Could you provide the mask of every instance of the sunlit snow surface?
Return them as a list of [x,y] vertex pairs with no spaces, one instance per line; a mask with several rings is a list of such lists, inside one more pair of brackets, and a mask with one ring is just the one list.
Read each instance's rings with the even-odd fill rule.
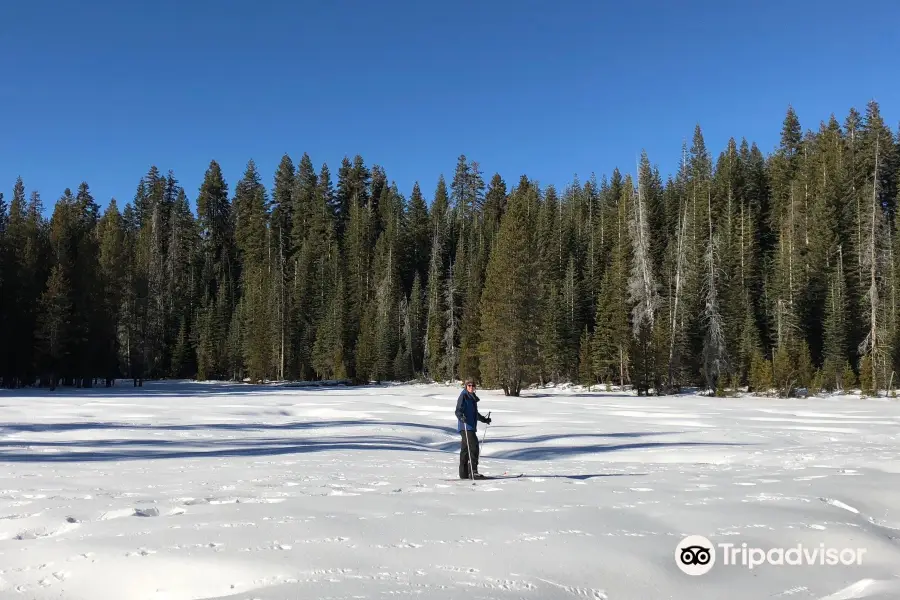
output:
[[[486,474],[524,477],[471,482],[456,479],[459,441],[453,414],[458,389],[439,385],[303,388],[191,383],[149,383],[140,389],[122,381],[113,389],[0,392],[0,598],[97,600],[280,599],[310,598],[685,599],[900,599],[900,402],[843,397],[796,400],[688,396],[638,398],[630,395],[563,389],[528,391],[519,399],[481,390],[481,413],[492,412],[480,469]],[[675,567],[675,546],[687,534],[756,547],[866,548],[862,566],[715,566],[708,574],[692,578]]]

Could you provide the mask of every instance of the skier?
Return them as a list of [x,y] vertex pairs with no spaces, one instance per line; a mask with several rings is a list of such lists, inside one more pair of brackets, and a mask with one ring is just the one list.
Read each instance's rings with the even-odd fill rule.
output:
[[458,397],[455,413],[458,420],[457,430],[461,435],[461,443],[459,473],[460,479],[467,479],[471,477],[477,479],[482,479],[485,477],[478,473],[479,444],[476,429],[478,420],[490,425],[491,419],[480,414],[477,409],[478,398],[475,392],[476,388],[474,381],[470,379],[465,381],[465,388]]

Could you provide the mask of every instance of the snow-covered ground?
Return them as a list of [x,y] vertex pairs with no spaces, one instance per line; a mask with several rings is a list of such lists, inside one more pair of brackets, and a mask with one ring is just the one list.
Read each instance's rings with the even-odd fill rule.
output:
[[[571,390],[529,391],[520,399],[480,390],[482,413],[492,412],[480,468],[485,474],[524,477],[471,482],[456,479],[459,442],[453,415],[457,388],[419,385],[311,389],[223,384],[149,383],[134,389],[126,382],[112,389],[0,392],[0,598],[118,600],[386,598],[390,597],[534,599],[808,599],[900,598],[900,403],[890,400],[649,397]],[[865,548],[862,564],[739,567],[717,564],[704,576],[682,574],[675,564],[675,545],[691,534],[741,547]]]

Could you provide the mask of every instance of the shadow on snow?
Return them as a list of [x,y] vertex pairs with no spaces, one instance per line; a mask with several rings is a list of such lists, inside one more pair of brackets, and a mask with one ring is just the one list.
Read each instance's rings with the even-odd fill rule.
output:
[[[285,437],[262,437],[195,439],[115,439],[51,441],[0,440],[0,463],[55,463],[121,461],[162,459],[244,458],[325,452],[391,451],[410,452],[455,453],[459,447],[459,442],[436,442],[428,436],[418,438],[378,435],[358,435],[309,438]],[[686,442],[643,442],[521,448],[485,454],[485,458],[519,461],[537,461],[569,456],[654,448],[673,448],[739,446],[743,444],[684,441]],[[636,437],[642,435],[657,435],[652,433],[614,433],[592,437]],[[542,442],[574,436],[539,436]],[[66,424],[62,424],[41,430],[67,431]],[[497,440],[505,443],[533,443],[526,438],[518,440]],[[448,428],[429,427],[446,433]]]

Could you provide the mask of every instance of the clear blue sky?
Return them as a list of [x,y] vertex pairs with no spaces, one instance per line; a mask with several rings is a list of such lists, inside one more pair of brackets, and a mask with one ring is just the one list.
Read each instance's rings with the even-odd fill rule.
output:
[[86,179],[102,206],[114,195],[122,205],[132,199],[138,179],[152,165],[173,170],[193,202],[210,158],[221,162],[231,191],[251,157],[258,163],[267,187],[283,152],[298,160],[306,150],[318,168],[326,160],[335,178],[342,156],[360,153],[368,165],[380,163],[406,196],[417,179],[430,202],[439,173],[451,176],[459,153],[479,161],[487,179],[497,171],[511,184],[522,174],[563,188],[576,172],[580,178],[633,168],[642,147],[666,174],[676,167],[682,141],[699,121],[711,151],[717,156],[731,135],[757,141],[765,152],[775,147],[787,104],[794,103],[804,128],[814,128],[833,111],[842,122],[851,105],[861,109],[874,97],[893,130],[899,121],[900,3],[884,0],[856,3],[830,1],[779,2],[419,1],[250,2],[190,0],[54,2],[0,2],[0,187],[9,198],[16,176],[23,176],[28,190],[39,189],[49,209],[63,190]]

